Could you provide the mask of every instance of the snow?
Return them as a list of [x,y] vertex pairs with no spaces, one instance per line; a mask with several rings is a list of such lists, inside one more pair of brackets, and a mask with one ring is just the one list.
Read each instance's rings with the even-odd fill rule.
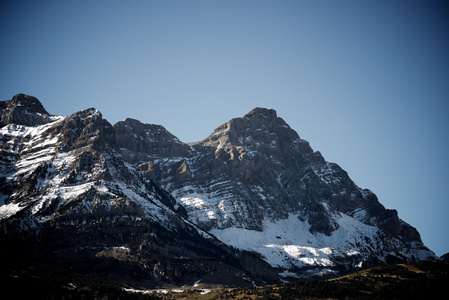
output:
[[359,249],[349,245],[355,244],[356,239],[362,236],[366,236],[370,237],[374,240],[377,230],[376,228],[362,223],[346,215],[339,216],[338,221],[340,227],[329,236],[319,233],[312,234],[309,230],[310,226],[307,222],[299,221],[298,215],[290,214],[288,218],[283,220],[273,221],[265,220],[263,223],[263,231],[257,231],[239,228],[214,229],[210,232],[223,242],[243,250],[254,251],[260,253],[267,262],[274,267],[283,268],[315,266],[326,267],[333,267],[332,257],[337,256],[355,256],[361,253]]
[[312,165],[312,167],[316,175],[320,177],[322,181],[329,185],[337,184],[339,183],[341,178],[340,177],[335,175],[335,171],[333,168],[334,164],[329,162],[327,162],[323,165],[318,167],[317,165]]
[[[162,294],[177,293],[192,292],[191,288],[187,286],[183,286],[183,288],[165,289],[164,289],[142,290],[129,288],[124,288],[124,290],[130,293],[147,294]],[[201,295],[204,295],[209,293],[213,290],[212,289],[204,288],[198,288],[201,281],[201,279],[199,280],[194,282],[194,283],[191,287],[195,288],[194,291],[199,291]]]
[[207,221],[209,220],[216,219],[215,213],[211,208],[211,207],[210,203],[206,203],[205,201],[198,197],[182,197],[180,200],[183,204],[189,207],[193,207],[197,209],[198,211],[202,211],[206,210],[206,213],[207,219],[203,219],[203,221]]
[[51,160],[51,159],[55,153],[54,149],[46,149],[48,148],[35,152],[28,156],[21,159],[16,163],[16,167],[18,171],[15,176],[25,173],[30,173],[40,165],[40,163],[46,162]]
[[12,203],[8,204],[0,206],[0,221],[4,220],[17,213],[25,207],[21,206],[20,207],[20,203]]
[[102,117],[102,115],[100,111],[94,108],[89,108],[91,109],[86,110],[86,116],[84,117],[79,117],[79,119],[83,121],[87,119],[91,119],[95,120]]
[[[14,180],[14,179],[27,174],[31,174],[34,170],[43,164],[49,166],[56,153],[55,148],[59,136],[54,136],[49,138],[45,135],[46,131],[57,123],[65,118],[60,116],[56,116],[52,118],[54,122],[49,123],[37,126],[28,126],[12,124],[0,128],[0,137],[2,145],[1,153],[16,154],[21,156],[9,156],[6,164],[2,164],[1,168],[3,177],[8,181]],[[4,204],[5,196],[0,205],[0,219],[8,218],[23,209],[26,205],[15,203]],[[37,188],[44,183],[40,179],[36,186]],[[37,207],[41,207],[43,203],[37,203]],[[9,164],[14,164],[13,168],[7,166]]]

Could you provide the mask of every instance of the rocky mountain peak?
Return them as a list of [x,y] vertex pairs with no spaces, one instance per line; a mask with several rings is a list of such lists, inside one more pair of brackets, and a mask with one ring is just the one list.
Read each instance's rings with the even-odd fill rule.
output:
[[44,124],[51,122],[55,120],[55,116],[51,116],[45,109],[40,101],[35,97],[23,94],[17,94],[10,100],[0,102],[0,126],[2,127],[8,124],[12,124],[12,123],[21,125],[32,126]]
[[288,126],[282,119],[277,117],[277,113],[274,109],[270,109],[257,107],[253,109],[248,113],[242,117],[232,119],[218,128],[219,129],[225,129],[239,133],[246,132],[250,134],[261,130],[265,131],[274,132],[277,126]]
[[24,107],[30,111],[31,112],[35,112],[43,114],[48,114],[41,102],[36,98],[32,96],[23,94],[24,93],[21,93],[14,96],[13,97],[10,101],[10,105],[13,106],[20,106]]
[[275,110],[271,109],[256,107],[242,117],[232,119],[216,128],[213,133],[200,143],[204,145],[220,148],[226,145],[239,146],[268,147],[273,149],[288,146],[292,144],[298,144],[302,141],[299,136],[282,118],[278,117]]
[[244,116],[246,118],[252,118],[260,120],[263,122],[267,122],[270,123],[275,122],[277,118],[277,114],[275,110],[270,108],[268,108],[256,107]]
[[121,153],[127,160],[135,163],[138,162],[147,161],[150,156],[154,156],[163,157],[180,155],[184,151],[189,148],[186,144],[182,143],[177,137],[170,133],[167,129],[160,125],[152,124],[146,124],[132,118],[128,118],[119,122],[114,125],[115,137],[115,144],[120,149]]

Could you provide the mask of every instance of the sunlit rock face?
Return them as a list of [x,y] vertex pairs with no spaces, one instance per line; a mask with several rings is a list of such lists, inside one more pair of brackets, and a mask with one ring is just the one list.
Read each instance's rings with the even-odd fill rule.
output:
[[[262,280],[275,280],[278,275],[285,277],[309,277],[381,262],[435,258],[434,254],[423,245],[416,229],[399,219],[396,211],[385,209],[371,191],[359,188],[337,164],[328,162],[304,140],[272,109],[256,108],[245,115],[222,124],[201,142],[184,144],[161,125],[145,124],[130,118],[111,126],[98,110],[91,108],[66,116],[51,116],[36,98],[20,94],[0,103],[0,232],[6,236],[21,232],[38,235],[56,248],[95,246],[102,255],[117,246],[132,245],[129,253],[143,266],[150,266],[148,252],[162,253],[168,257],[182,257],[195,258],[215,256],[216,260],[245,270],[247,278]],[[200,277],[210,271],[211,265],[202,267],[192,262]]]

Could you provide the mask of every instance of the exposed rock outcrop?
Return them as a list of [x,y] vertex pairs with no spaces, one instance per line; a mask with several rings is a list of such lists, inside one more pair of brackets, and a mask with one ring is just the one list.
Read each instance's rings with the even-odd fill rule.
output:
[[0,128],[8,124],[14,124],[32,126],[36,125],[40,125],[54,121],[54,117],[49,114],[44,108],[40,101],[35,97],[23,94],[17,94],[10,100],[0,102]]

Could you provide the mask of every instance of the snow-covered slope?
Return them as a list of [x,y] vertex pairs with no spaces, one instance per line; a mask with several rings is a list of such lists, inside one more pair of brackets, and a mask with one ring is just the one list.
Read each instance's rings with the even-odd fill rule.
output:
[[[376,227],[365,224],[349,216],[343,214],[336,219],[340,227],[329,236],[322,233],[311,234],[308,222],[298,220],[299,215],[291,214],[288,218],[275,221],[264,220],[262,231],[258,231],[232,227],[224,229],[214,229],[209,231],[224,242],[237,248],[260,253],[264,259],[274,267],[281,269],[280,275],[286,277],[306,278],[318,274],[333,274],[343,266],[348,269],[363,267],[366,261],[372,261],[372,256],[377,254],[380,260],[386,264],[385,254],[399,255],[393,251],[388,251],[381,241],[383,237],[382,232]],[[426,249],[419,246],[415,249],[403,249],[400,254],[404,257],[412,257],[419,260],[433,259],[432,253]],[[402,244],[397,242],[399,248]]]
[[[165,224],[170,216],[176,213],[163,203],[160,195],[156,193],[150,179],[141,177],[136,169],[117,158],[113,149],[96,146],[102,138],[102,117],[98,110],[89,109],[67,117],[54,117],[55,121],[41,125],[30,126],[10,124],[0,129],[2,156],[0,167],[2,175],[2,205],[0,209],[0,219],[7,219],[21,210],[28,210],[34,218],[33,222],[41,223],[47,220],[67,214],[98,211],[115,211],[124,217],[128,214],[144,216]],[[126,180],[131,177],[134,181]],[[82,225],[83,219],[78,220]]]

